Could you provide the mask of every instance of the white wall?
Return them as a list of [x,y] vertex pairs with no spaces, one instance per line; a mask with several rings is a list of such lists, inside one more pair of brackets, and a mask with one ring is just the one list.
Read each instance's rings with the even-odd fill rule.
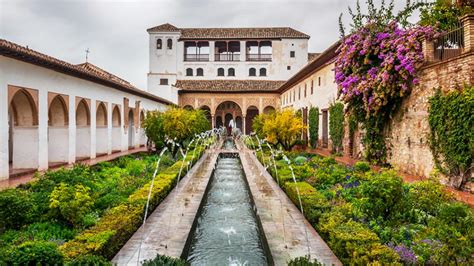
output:
[[77,127],[76,132],[76,156],[77,158],[90,157],[90,153],[91,149],[90,146],[90,142],[91,136],[90,127]]
[[48,162],[68,162],[69,148],[69,144],[68,135],[69,135],[67,127],[51,127],[50,125],[48,132]]
[[[50,140],[58,131],[52,131],[48,129],[48,92],[51,92],[90,99],[91,103],[91,135],[90,139],[91,147],[90,153],[95,154],[96,137],[95,122],[95,101],[100,100],[108,103],[108,116],[111,120],[111,104],[120,105],[122,126],[118,128],[118,138],[120,150],[127,150],[127,136],[123,130],[123,103],[124,97],[129,98],[129,107],[135,107],[135,102],[140,100],[140,108],[146,110],[163,110],[167,107],[160,103],[95,83],[70,76],[44,68],[6,57],[0,55],[0,160],[0,179],[8,178],[8,85],[33,89],[38,91],[38,127],[34,130],[27,131],[19,129],[14,132],[14,147],[24,147],[24,152],[14,149],[15,168],[26,168],[37,167],[42,170],[48,168],[48,162],[63,157],[70,162],[75,158],[77,154],[69,154],[74,150],[83,148],[70,136],[76,136],[76,132],[68,132],[76,126],[62,129],[60,138],[65,147],[59,147],[60,151],[48,144],[48,130],[50,133]],[[75,109],[73,105],[74,111],[69,111],[70,123],[76,122],[71,116],[75,115]],[[109,142],[105,139],[106,146],[108,152]],[[70,108],[73,101],[69,100]],[[112,135],[112,127],[109,134]],[[66,150],[65,154],[61,153]]]

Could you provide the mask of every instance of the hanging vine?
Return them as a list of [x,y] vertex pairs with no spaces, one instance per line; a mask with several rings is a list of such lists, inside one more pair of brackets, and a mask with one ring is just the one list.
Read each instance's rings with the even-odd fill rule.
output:
[[460,91],[454,91],[450,92],[445,95],[439,90],[430,100],[429,115],[429,123],[431,131],[430,136],[430,145],[437,168],[450,177],[450,181],[455,187],[459,188],[463,187],[470,177],[473,165],[474,147],[474,86],[467,87]]

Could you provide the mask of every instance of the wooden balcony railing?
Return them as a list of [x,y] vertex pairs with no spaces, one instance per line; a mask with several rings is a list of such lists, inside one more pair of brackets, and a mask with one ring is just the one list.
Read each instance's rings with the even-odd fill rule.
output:
[[240,53],[229,53],[227,54],[215,54],[215,61],[240,61]]
[[185,54],[184,57],[184,61],[209,61],[209,54]]
[[246,56],[246,60],[249,61],[272,61],[272,54],[247,54]]

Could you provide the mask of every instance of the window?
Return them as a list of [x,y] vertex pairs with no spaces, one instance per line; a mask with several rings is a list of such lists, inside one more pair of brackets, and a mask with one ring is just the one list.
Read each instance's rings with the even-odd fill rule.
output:
[[272,45],[271,41],[247,41],[246,44],[246,60],[249,61],[272,61]]
[[228,71],[228,76],[235,76],[235,69],[233,68],[229,68]]
[[209,42],[205,41],[185,41],[184,44],[184,61],[209,61],[209,53],[210,51],[209,46]]
[[167,49],[172,49],[173,43],[172,39],[168,39],[167,42]]
[[249,76],[256,76],[256,69],[254,68],[250,68],[249,71]]
[[293,103],[296,99],[296,92],[294,88],[293,93]]
[[301,97],[301,87],[298,87],[298,98],[300,101]]
[[162,39],[157,39],[156,44],[156,49],[162,49]]
[[306,99],[307,95],[307,85],[305,82],[304,92],[304,96]]
[[215,44],[215,57],[214,55],[215,61],[240,61],[240,42],[238,41],[216,41]]
[[321,86],[321,77],[318,77],[318,86]]
[[198,68],[196,74],[196,76],[203,76],[204,75],[203,70],[202,68]]
[[311,96],[313,93],[313,84],[314,84],[313,80],[311,80]]
[[291,66],[287,66],[287,70],[291,70]]
[[266,76],[266,68],[260,68],[259,73],[260,76]]
[[291,58],[295,58],[295,51],[290,51],[290,56]]
[[191,68],[187,68],[186,71],[186,76],[193,76],[193,69]]
[[224,69],[222,68],[218,68],[217,72],[217,76],[224,76]]
[[168,85],[168,79],[160,79],[160,85]]

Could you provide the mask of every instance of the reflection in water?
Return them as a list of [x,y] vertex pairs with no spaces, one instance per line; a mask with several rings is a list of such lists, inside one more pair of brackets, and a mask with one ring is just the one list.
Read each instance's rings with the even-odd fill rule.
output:
[[[263,248],[262,239],[252,207],[249,191],[244,179],[243,171],[239,158],[219,158],[217,164],[210,186],[205,203],[198,219],[198,223],[196,229],[193,233],[188,259],[192,265],[267,265],[267,259]],[[229,145],[226,140],[225,148],[230,149],[234,147],[231,139]]]

